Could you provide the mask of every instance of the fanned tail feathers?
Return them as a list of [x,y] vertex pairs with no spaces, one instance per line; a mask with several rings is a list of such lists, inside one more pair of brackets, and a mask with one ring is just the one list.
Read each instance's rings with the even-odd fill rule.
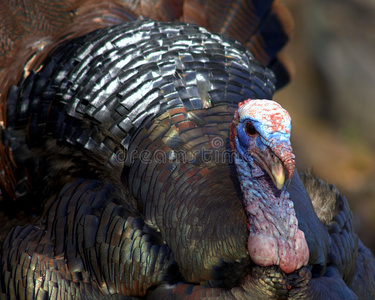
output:
[[183,21],[195,23],[208,29],[213,32],[221,34],[225,34],[234,38],[240,42],[253,54],[256,59],[273,70],[277,78],[276,87],[280,88],[288,83],[293,73],[293,66],[290,60],[280,52],[290,39],[294,29],[294,22],[290,13],[283,3],[278,0],[274,1],[271,0],[259,1],[232,0],[234,1],[208,1],[202,4],[197,1],[186,1],[184,13],[183,17]]

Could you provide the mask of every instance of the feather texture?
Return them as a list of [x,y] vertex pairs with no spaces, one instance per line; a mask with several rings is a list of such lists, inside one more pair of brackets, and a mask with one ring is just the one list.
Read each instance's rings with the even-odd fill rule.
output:
[[[0,296],[5,299],[29,298],[126,299],[265,299],[310,298],[351,299],[374,296],[374,258],[358,239],[353,230],[351,213],[344,197],[314,177],[300,178],[296,172],[287,187],[298,221],[298,229],[304,232],[310,253],[309,264],[287,274],[277,266],[258,266],[251,260],[246,246],[249,234],[240,185],[229,144],[230,125],[239,103],[246,99],[272,99],[273,93],[290,79],[288,67],[280,52],[292,32],[292,18],[279,1],[93,1],[24,1],[0,4],[0,54],[1,117],[0,178],[4,203],[29,204],[42,210],[34,223],[16,227],[10,231],[2,245],[0,271]],[[327,198],[327,209],[318,208]]]

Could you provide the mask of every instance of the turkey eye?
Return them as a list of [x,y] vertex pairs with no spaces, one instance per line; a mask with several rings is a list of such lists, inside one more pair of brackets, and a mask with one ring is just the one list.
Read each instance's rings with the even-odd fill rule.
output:
[[245,126],[245,130],[248,136],[253,137],[257,134],[257,132],[255,128],[251,122],[247,122]]

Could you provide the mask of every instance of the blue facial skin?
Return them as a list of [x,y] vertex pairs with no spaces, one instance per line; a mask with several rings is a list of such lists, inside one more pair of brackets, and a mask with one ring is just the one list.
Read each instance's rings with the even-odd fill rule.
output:
[[298,221],[295,214],[293,203],[286,188],[287,183],[285,179],[286,173],[290,179],[293,174],[295,163],[290,141],[291,121],[287,112],[280,107],[270,102],[263,103],[250,101],[241,106],[234,118],[231,128],[231,147],[234,153],[234,157],[237,173],[243,196],[243,202],[247,217],[247,223],[249,231],[248,250],[251,258],[254,262],[264,266],[273,265],[279,265],[284,272],[289,273],[307,264],[309,256],[308,247],[304,235],[298,228]]
[[[237,130],[236,148],[238,152],[240,158],[245,158],[243,159],[249,160],[249,159],[253,160],[247,151],[255,146],[263,152],[270,146],[266,139],[262,137],[268,133],[263,130],[264,126],[258,121],[253,119],[247,118],[238,123]],[[247,122],[251,122],[258,133],[253,136],[249,136],[246,132],[245,125],[246,127]],[[275,135],[273,138],[277,138]]]
[[[244,176],[249,178],[253,178],[264,175],[264,171],[259,165],[255,163],[254,157],[249,153],[248,149],[258,148],[262,152],[266,152],[267,148],[267,145],[263,143],[263,139],[259,132],[259,122],[250,119],[246,119],[237,125],[237,137],[235,142],[237,151],[236,164],[238,165],[242,165],[242,171]],[[246,125],[249,121],[252,123],[257,133],[250,137],[246,132]]]
[[[239,144],[236,140],[236,147],[240,157],[248,159],[246,154],[251,147],[255,146],[260,149],[263,153],[268,147],[272,149],[279,148],[285,148],[281,146],[284,145],[290,147],[290,140],[291,124],[284,124],[287,130],[285,131],[274,131],[270,125],[261,122],[255,119],[244,116],[240,118],[240,122],[237,126],[237,137]],[[247,122],[251,122],[257,132],[257,134],[252,137],[247,134],[245,127]]]
[[237,129],[236,148],[238,152],[240,158],[243,158],[247,160],[250,158],[248,158],[249,154],[247,150],[250,148],[250,138],[253,143],[254,138],[251,138],[247,135],[244,128],[246,123],[241,122],[241,123],[238,124]]
[[[272,127],[257,120],[249,117],[245,115],[241,118],[240,123],[236,126],[237,136],[235,141],[237,156],[236,163],[243,165],[242,172],[247,176],[254,179],[265,175],[265,171],[262,167],[264,163],[268,165],[267,158],[261,162],[256,160],[262,159],[258,153],[263,153],[266,157],[271,158],[268,153],[272,153],[280,159],[282,154],[280,151],[285,150],[291,150],[290,139],[290,122],[285,122],[284,125],[287,130],[279,131],[275,131]],[[248,135],[246,126],[249,121],[254,128]],[[251,154],[252,150],[257,153],[254,158]],[[246,169],[245,167],[244,163],[246,164]]]

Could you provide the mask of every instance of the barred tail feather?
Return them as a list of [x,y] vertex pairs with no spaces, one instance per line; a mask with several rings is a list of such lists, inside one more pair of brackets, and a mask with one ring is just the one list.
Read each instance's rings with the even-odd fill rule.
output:
[[276,87],[280,88],[288,83],[293,73],[293,67],[289,60],[279,53],[288,42],[292,34],[294,26],[293,18],[287,8],[278,0],[275,1],[271,0],[259,1],[255,0],[247,1],[243,0],[223,1],[207,1],[203,3],[195,0],[184,1],[183,21],[194,23],[204,27],[213,32],[228,35],[234,38],[243,44],[254,56],[259,61],[273,70],[277,79]]

